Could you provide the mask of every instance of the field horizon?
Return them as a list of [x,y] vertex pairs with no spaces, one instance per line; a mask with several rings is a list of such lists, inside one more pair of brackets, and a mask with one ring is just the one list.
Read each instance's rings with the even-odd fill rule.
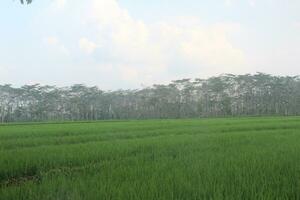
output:
[[56,120],[50,121],[52,120],[46,121],[28,121],[8,122],[0,123],[0,126],[27,125],[34,125],[53,124],[74,124],[79,123],[77,124],[83,123],[81,124],[90,123],[98,123],[119,122],[141,122],[146,121],[144,122],[151,121],[176,121],[201,120],[216,120],[227,119],[229,120],[240,119],[244,120],[249,119],[267,119],[288,118],[300,118],[300,115],[282,115],[278,114],[280,115],[255,115],[233,116],[218,116],[214,117],[208,116],[207,117],[203,116],[199,117],[175,118],[158,118],[134,119],[136,118],[128,119],[113,119],[85,120]]

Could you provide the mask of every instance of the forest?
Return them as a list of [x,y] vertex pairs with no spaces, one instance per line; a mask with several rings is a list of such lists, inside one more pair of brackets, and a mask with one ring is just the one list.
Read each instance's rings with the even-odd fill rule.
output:
[[96,87],[88,87],[82,84],[78,84],[68,87],[45,86],[37,84],[33,85],[25,85],[19,88],[16,88],[10,85],[0,85],[0,122],[53,121],[101,120],[122,119],[157,119],[170,118],[174,119],[181,118],[220,117],[235,116],[263,116],[278,115],[291,116],[300,114],[300,77],[296,76],[292,77],[288,76],[274,76],[262,73],[238,75],[227,74],[205,79],[185,79],[173,81],[169,84],[165,85],[155,85],[146,88],[133,90],[104,91]]

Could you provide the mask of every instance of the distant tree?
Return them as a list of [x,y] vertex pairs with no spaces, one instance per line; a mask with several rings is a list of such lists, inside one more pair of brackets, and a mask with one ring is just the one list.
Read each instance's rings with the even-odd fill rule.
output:
[[258,73],[253,75],[248,74],[244,75],[238,75],[226,74],[221,76],[194,80],[188,79],[176,80],[166,85],[155,85],[143,89],[133,90],[101,91],[98,87],[90,87],[80,84],[74,85],[70,87],[42,86],[38,84],[32,85],[26,85],[19,88],[15,88],[10,85],[0,85],[0,123],[24,121],[89,120],[122,119],[178,118],[187,118],[229,116],[286,115],[300,115],[300,76],[291,77],[287,76],[274,76],[262,73]]

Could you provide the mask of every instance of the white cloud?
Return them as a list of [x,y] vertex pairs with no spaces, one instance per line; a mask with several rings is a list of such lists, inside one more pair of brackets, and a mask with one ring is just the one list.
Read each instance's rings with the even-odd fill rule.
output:
[[[231,6],[235,3],[236,3],[235,0],[224,0],[226,6],[230,7]],[[256,0],[246,0],[246,4],[247,2],[251,7],[255,7],[256,5]]]
[[53,3],[54,8],[58,10],[62,9],[66,6],[67,2],[67,0],[55,0]]
[[53,36],[48,36],[43,39],[44,43],[48,48],[53,49],[54,49],[61,54],[66,55],[70,55],[70,54],[69,50],[65,47],[65,45],[61,43],[57,37]]
[[81,50],[88,54],[92,54],[97,47],[98,46],[94,43],[90,41],[86,38],[81,38],[79,41],[79,46]]
[[[64,12],[58,12],[55,16],[55,23],[53,23],[53,14],[52,10],[45,14],[50,23],[51,27],[47,31],[60,37],[48,37],[44,39],[46,45],[50,48],[65,55],[72,55],[72,59],[74,63],[68,63],[73,68],[79,68],[84,65],[89,66],[89,70],[99,72],[100,76],[104,76],[106,70],[104,66],[110,66],[108,71],[113,71],[112,78],[116,80],[125,80],[132,83],[137,86],[143,83],[147,84],[165,82],[175,79],[185,77],[195,77],[216,75],[215,72],[222,73],[234,73],[242,68],[245,61],[243,53],[241,50],[233,45],[230,39],[231,34],[237,31],[237,26],[229,23],[212,24],[210,25],[204,24],[199,17],[193,16],[185,16],[169,18],[168,19],[149,23],[134,17],[127,10],[120,6],[116,0],[87,0],[82,9],[79,5],[69,4],[65,5]],[[70,15],[70,11],[74,12],[75,7],[77,12],[76,18]],[[88,55],[93,54],[93,57],[82,56],[82,52]],[[66,22],[70,28],[61,28],[66,26]],[[58,34],[56,30],[60,30]]]
[[180,50],[185,59],[190,63],[201,64],[213,66],[219,65],[219,66],[223,65],[224,66],[238,67],[242,64],[244,60],[242,51],[234,48],[224,35],[220,34],[214,30],[209,31],[197,30],[192,30],[186,33],[188,36],[186,40],[181,43],[181,48]]
[[[158,31],[161,33],[160,39],[159,43],[165,45],[164,49],[167,51],[171,50],[175,50],[175,54],[180,58],[184,60],[187,65],[210,66],[220,65],[225,66],[237,67],[243,64],[244,60],[243,52],[232,45],[228,38],[228,33],[235,29],[233,25],[229,24],[219,24],[212,26],[204,27],[199,24],[185,25],[190,23],[182,24],[162,24]],[[170,60],[177,59],[174,55],[169,58]]]
[[300,29],[300,21],[297,21],[293,23],[293,26],[298,29]]
[[53,46],[58,45],[59,41],[58,43],[58,38],[53,36],[49,36],[49,37],[44,38],[44,43],[50,46]]
[[[94,33],[99,42],[105,41],[105,44],[100,48],[109,54],[117,64],[125,65],[140,66],[141,69],[134,69],[130,68],[122,69],[122,73],[127,77],[137,77],[138,71],[143,70],[143,76],[139,76],[139,81],[143,80],[143,77],[154,77],[159,73],[164,73],[172,68],[172,65],[178,60],[185,61],[186,71],[189,71],[189,66],[198,66],[197,73],[204,72],[204,67],[208,68],[217,66],[221,67],[225,72],[227,68],[231,73],[236,68],[242,66],[244,62],[243,52],[232,44],[228,36],[230,33],[236,31],[232,28],[232,24],[218,24],[210,26],[203,26],[198,17],[183,17],[177,18],[173,21],[163,21],[153,24],[148,24],[140,20],[134,18],[114,0],[92,0],[91,6],[86,17],[86,23],[89,27],[91,24],[96,25],[96,30]],[[94,50],[95,45],[88,45]],[[88,43],[86,39],[84,44]]]
[[227,6],[231,6],[233,2],[232,1],[234,0],[225,0],[225,5]]
[[64,45],[60,45],[58,48],[59,52],[63,54],[64,55],[69,56],[70,54],[70,52]]
[[121,73],[121,78],[126,81],[134,81],[132,82],[136,81],[136,78],[137,80],[139,74],[138,71],[130,66],[127,66],[123,67],[120,69]]
[[249,0],[249,4],[251,7],[255,7],[256,5],[256,0]]

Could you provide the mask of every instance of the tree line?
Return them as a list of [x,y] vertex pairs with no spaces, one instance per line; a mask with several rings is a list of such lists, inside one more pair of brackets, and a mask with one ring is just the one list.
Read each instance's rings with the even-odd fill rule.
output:
[[70,87],[43,86],[38,84],[32,85],[27,85],[17,88],[8,85],[0,85],[0,122],[43,121],[55,121],[98,120],[123,119],[149,119],[182,118],[217,117],[238,116],[257,116],[280,115],[300,115],[300,77],[280,76],[274,76],[262,73],[258,73],[253,75],[248,74],[244,75],[235,75],[227,74],[206,79],[185,79],[173,81],[169,84],[165,85],[154,85],[143,89],[131,90],[104,91],[96,87],[88,87],[81,84],[77,84]]

